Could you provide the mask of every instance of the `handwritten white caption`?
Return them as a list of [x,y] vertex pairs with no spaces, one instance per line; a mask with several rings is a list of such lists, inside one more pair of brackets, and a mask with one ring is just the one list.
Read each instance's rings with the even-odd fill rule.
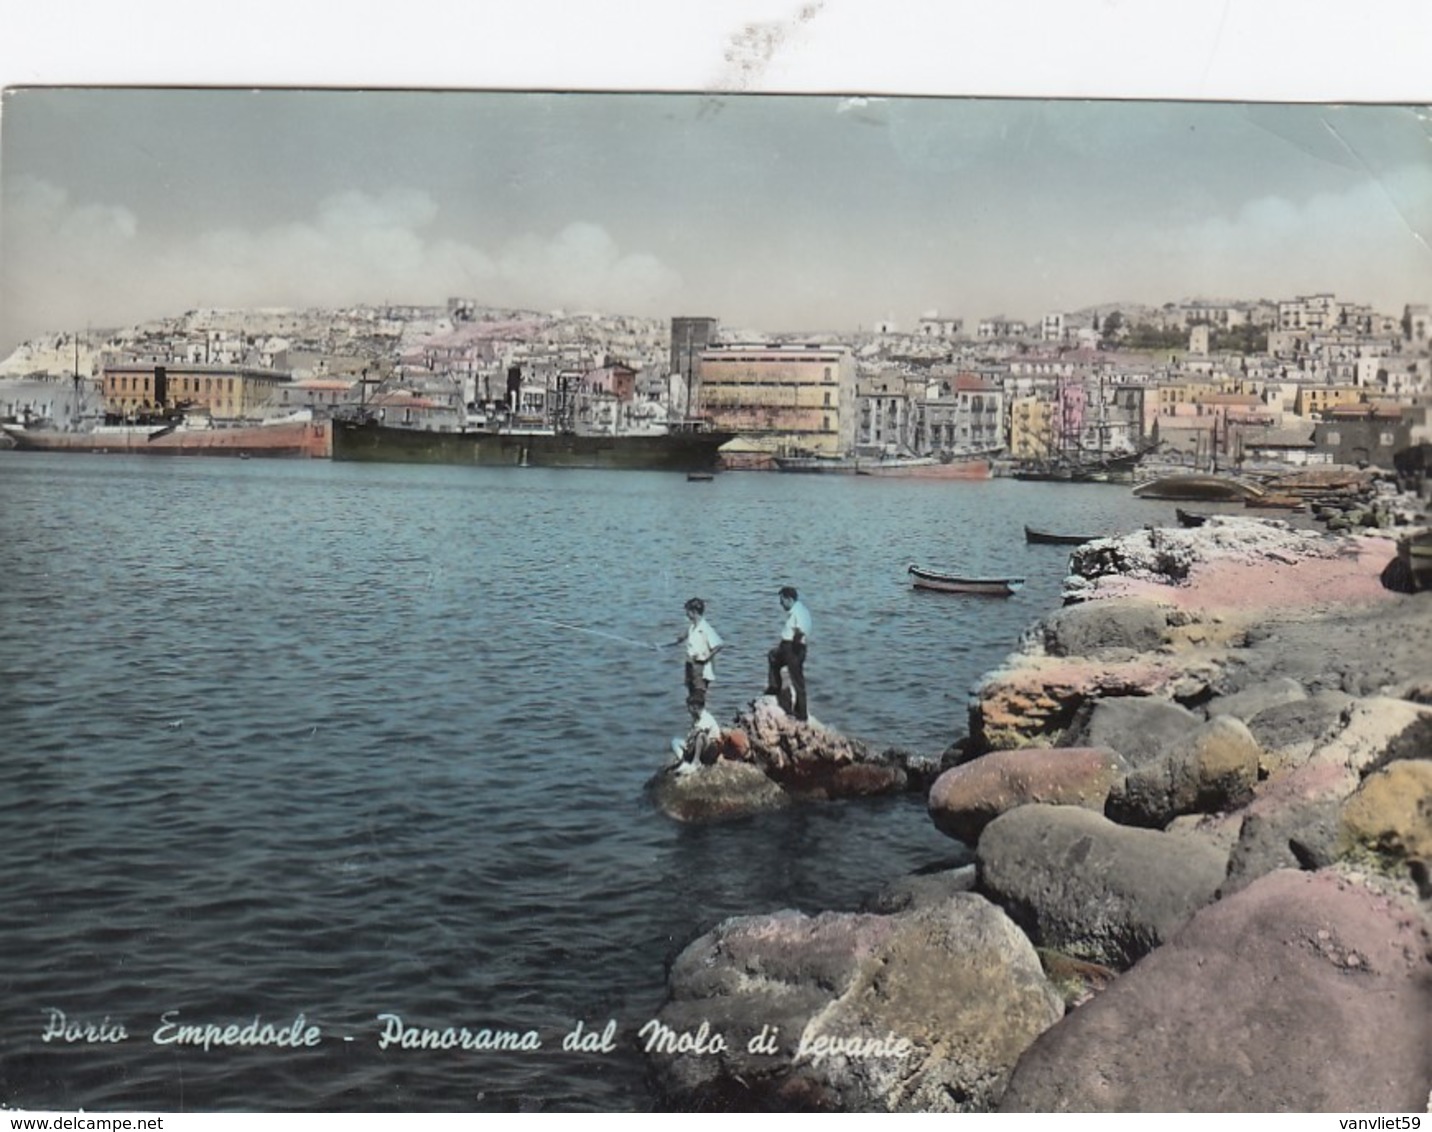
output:
[[[183,1021],[177,1009],[163,1012],[148,1039],[154,1044],[193,1047],[209,1052],[217,1048],[311,1049],[320,1045],[326,1035],[301,1012],[285,1022],[267,1022],[259,1014],[244,1022]],[[376,1014],[378,1049],[533,1052],[547,1047],[538,1030],[408,1025],[397,1012]],[[868,1058],[905,1058],[914,1050],[913,1042],[890,1031],[883,1037],[802,1034],[793,1059],[818,1064],[827,1057]],[[643,1053],[666,1055],[720,1055],[732,1049],[726,1037],[704,1020],[695,1030],[677,1030],[653,1018],[636,1031]],[[49,1044],[114,1044],[131,1040],[126,1023],[71,1016],[62,1010],[48,1007],[40,1041]],[[582,1019],[559,1040],[561,1051],[600,1054],[617,1052],[618,1021],[608,1018],[603,1025],[591,1027]],[[766,1025],[744,1044],[747,1054],[760,1056],[780,1056],[779,1027]],[[344,1033],[342,1040],[352,1042],[355,1036]]]

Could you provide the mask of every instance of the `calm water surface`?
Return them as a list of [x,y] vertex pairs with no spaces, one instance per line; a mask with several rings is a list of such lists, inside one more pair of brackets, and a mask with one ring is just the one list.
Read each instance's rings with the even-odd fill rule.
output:
[[[964,860],[962,847],[933,831],[920,798],[808,806],[716,827],[683,828],[650,809],[641,789],[685,724],[679,650],[649,647],[683,631],[682,601],[699,594],[727,643],[711,704],[724,721],[759,691],[782,618],[777,588],[797,584],[815,619],[808,673],[813,714],[871,742],[936,753],[965,732],[968,690],[1057,599],[1068,551],[1024,544],[1021,526],[1108,533],[1170,518],[1172,505],[1133,500],[1126,488],[1018,483],[943,484],[750,474],[691,484],[678,475],[0,453],[4,643],[0,655],[0,810],[4,823],[0,1102],[12,1107],[104,1110],[639,1109],[648,1105],[634,1033],[662,1003],[666,962],[696,936],[730,914],[852,908],[886,881],[917,868]],[[379,1049],[380,1013],[420,1026],[537,1030],[544,1048],[531,1053]],[[200,1049],[161,1042],[163,1022],[291,1025],[300,1013],[322,1036],[312,1049]],[[1027,589],[1007,600],[914,593],[906,565],[1028,577]],[[564,1053],[561,1038],[580,1020],[595,1029],[618,1021],[616,1054]],[[129,1037],[121,1042],[42,1040],[54,1012]]]

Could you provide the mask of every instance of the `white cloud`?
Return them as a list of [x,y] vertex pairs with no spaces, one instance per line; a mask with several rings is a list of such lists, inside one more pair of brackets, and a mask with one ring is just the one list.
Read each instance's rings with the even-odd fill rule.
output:
[[259,230],[231,227],[166,242],[142,230],[133,213],[121,206],[71,202],[64,189],[33,179],[18,180],[4,198],[4,259],[0,266],[0,291],[7,314],[0,335],[7,339],[87,324],[120,324],[201,306],[336,305],[387,300],[438,303],[455,294],[495,304],[536,307],[596,307],[637,314],[663,312],[682,285],[681,276],[652,255],[623,249],[603,226],[587,221],[575,222],[552,234],[521,234],[494,251],[431,233],[441,207],[426,190],[400,189],[380,194],[349,191],[319,201],[310,218]]

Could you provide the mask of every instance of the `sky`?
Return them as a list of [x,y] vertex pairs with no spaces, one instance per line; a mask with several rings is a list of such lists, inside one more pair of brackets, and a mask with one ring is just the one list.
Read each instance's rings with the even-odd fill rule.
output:
[[1185,298],[1279,298],[1328,290],[1397,315],[1406,302],[1432,302],[1432,116],[1423,105],[893,96],[754,93],[727,75],[716,92],[663,93],[10,86],[0,103],[0,356],[32,334],[117,326],[201,307],[318,306],[389,302],[438,305],[457,295],[498,307],[585,310],[656,317],[701,313],[752,330],[853,330],[887,318],[906,326],[930,310],[973,323],[993,314],[1025,319],[1107,302],[1160,304]]

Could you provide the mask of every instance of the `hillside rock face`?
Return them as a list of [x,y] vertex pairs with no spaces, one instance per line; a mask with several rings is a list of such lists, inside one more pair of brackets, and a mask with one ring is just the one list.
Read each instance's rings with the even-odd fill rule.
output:
[[1196,914],[1183,931],[1045,1034],[1023,1055],[1000,1105],[1000,1111],[1422,1112],[1432,1090],[1432,943],[1425,918],[1414,909],[1328,870],[1316,873],[1275,872]]

